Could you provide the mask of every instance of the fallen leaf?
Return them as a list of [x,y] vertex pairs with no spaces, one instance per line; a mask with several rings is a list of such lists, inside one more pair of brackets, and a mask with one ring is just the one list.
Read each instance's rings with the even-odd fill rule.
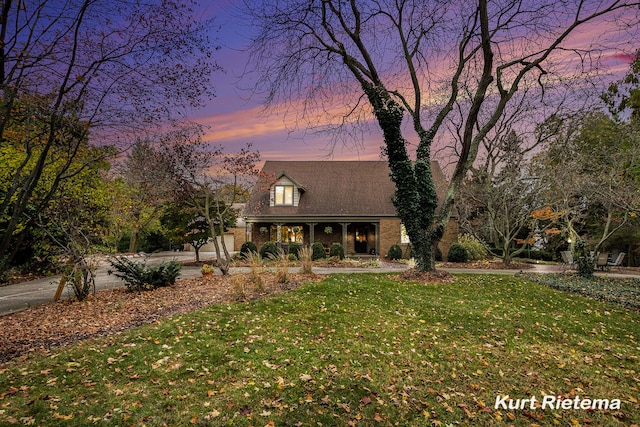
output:
[[54,412],[53,418],[57,419],[66,420],[70,420],[74,418],[73,414],[65,415],[60,414],[56,412],[55,414]]

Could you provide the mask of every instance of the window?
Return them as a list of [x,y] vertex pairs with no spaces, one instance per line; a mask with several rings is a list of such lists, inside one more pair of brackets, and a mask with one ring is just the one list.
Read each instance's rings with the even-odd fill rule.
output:
[[278,226],[273,224],[270,228],[270,240],[276,242],[296,242],[303,243],[303,227],[300,225],[284,225]]
[[290,185],[275,185],[275,205],[282,205],[293,206],[293,195],[294,187]]

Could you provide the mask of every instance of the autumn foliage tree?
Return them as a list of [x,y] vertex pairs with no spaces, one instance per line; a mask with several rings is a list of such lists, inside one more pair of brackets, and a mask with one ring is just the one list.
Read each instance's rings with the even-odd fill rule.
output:
[[[12,171],[2,176],[0,184],[0,272],[7,268],[14,256],[15,244],[34,223],[27,212],[33,205],[39,210],[55,198],[62,182],[79,173],[96,159],[75,160],[79,147],[90,140],[102,144],[129,141],[128,133],[154,127],[174,116],[182,108],[198,106],[211,93],[210,74],[217,67],[211,58],[211,47],[206,35],[206,28],[194,18],[195,4],[189,0],[96,0],[62,1],[46,0],[31,2],[6,0],[2,2],[0,21],[0,154],[3,163],[9,159],[15,164]],[[41,181],[45,175],[51,175],[50,183],[44,187]]]
[[[590,2],[563,0],[528,2],[521,0],[492,1],[482,0],[457,2],[425,0],[369,1],[345,0],[245,0],[245,10],[253,30],[251,50],[258,78],[256,90],[264,95],[267,105],[279,106],[281,100],[307,116],[309,122],[325,121],[333,128],[369,120],[371,112],[383,134],[384,149],[396,188],[395,206],[411,240],[419,270],[434,270],[433,249],[442,236],[466,174],[476,159],[481,141],[492,131],[508,105],[518,100],[527,88],[538,88],[526,95],[543,99],[566,75],[567,67],[557,67],[569,59],[577,59],[577,74],[592,69],[588,59],[597,57],[600,48],[620,45],[617,31],[637,31],[638,1]],[[453,175],[448,190],[439,210],[430,164],[433,144],[448,134],[450,128],[457,132]],[[571,38],[574,33],[597,21],[611,24],[598,40],[584,49],[576,48]]]
[[537,172],[543,183],[540,197],[544,198],[557,215],[553,220],[573,243],[577,242],[579,236],[588,241],[590,249],[596,251],[618,231],[622,229],[640,210],[640,198],[637,172],[640,168],[640,145],[635,134],[627,124],[616,121],[601,111],[589,111],[579,115],[561,118],[563,124],[556,138],[547,145],[547,149],[536,157]]

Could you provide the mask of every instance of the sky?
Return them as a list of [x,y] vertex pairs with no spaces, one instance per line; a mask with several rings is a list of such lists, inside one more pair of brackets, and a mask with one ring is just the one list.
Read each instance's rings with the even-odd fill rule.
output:
[[[216,35],[217,41],[221,47],[216,53],[216,59],[225,71],[214,74],[213,79],[216,95],[205,108],[193,112],[191,119],[204,125],[207,129],[204,139],[210,143],[221,144],[230,152],[237,150],[247,143],[252,143],[254,148],[260,151],[262,160],[381,160],[382,135],[376,124],[372,122],[369,127],[370,133],[364,136],[364,140],[347,146],[341,144],[331,147],[329,135],[317,134],[300,129],[295,130],[295,123],[286,121],[285,117],[274,113],[264,111],[259,99],[250,97],[249,92],[239,88],[250,86],[251,82],[241,77],[247,61],[247,57],[243,50],[247,43],[246,35],[249,30],[242,26],[233,14],[233,0],[217,0],[206,5],[205,15],[212,17],[220,28]],[[628,52],[612,51],[604,63],[615,76],[622,76],[628,69],[631,58]],[[592,24],[587,31],[583,31],[576,35],[573,41],[575,46],[586,46],[604,30]]]
[[347,146],[339,144],[333,147],[327,134],[317,135],[303,129],[294,130],[296,124],[280,115],[265,111],[259,98],[251,97],[250,92],[243,88],[250,87],[251,82],[242,77],[247,61],[247,55],[243,51],[248,43],[245,30],[234,17],[232,0],[219,0],[208,6],[205,15],[212,17],[219,28],[216,36],[221,49],[216,52],[216,59],[224,71],[214,75],[213,79],[216,95],[205,108],[193,112],[190,118],[208,128],[204,139],[209,142],[224,145],[227,150],[231,152],[240,148],[248,143],[261,152],[261,160],[381,160],[382,133],[374,123],[370,126],[371,132],[366,141],[356,142]]

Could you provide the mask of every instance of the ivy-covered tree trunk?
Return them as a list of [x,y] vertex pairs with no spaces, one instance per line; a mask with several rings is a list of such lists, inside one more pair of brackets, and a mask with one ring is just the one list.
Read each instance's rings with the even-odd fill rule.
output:
[[421,135],[421,141],[415,162],[411,161],[406,148],[408,144],[401,132],[401,128],[404,112],[402,106],[393,100],[385,89],[376,87],[372,85],[363,85],[365,92],[374,108],[373,112],[383,132],[388,162],[391,172],[391,178],[396,186],[396,193],[393,201],[399,216],[407,231],[416,261],[416,270],[421,271],[435,271],[435,262],[434,258],[435,248],[443,234],[443,227],[435,223],[438,201],[432,174],[428,135]]

